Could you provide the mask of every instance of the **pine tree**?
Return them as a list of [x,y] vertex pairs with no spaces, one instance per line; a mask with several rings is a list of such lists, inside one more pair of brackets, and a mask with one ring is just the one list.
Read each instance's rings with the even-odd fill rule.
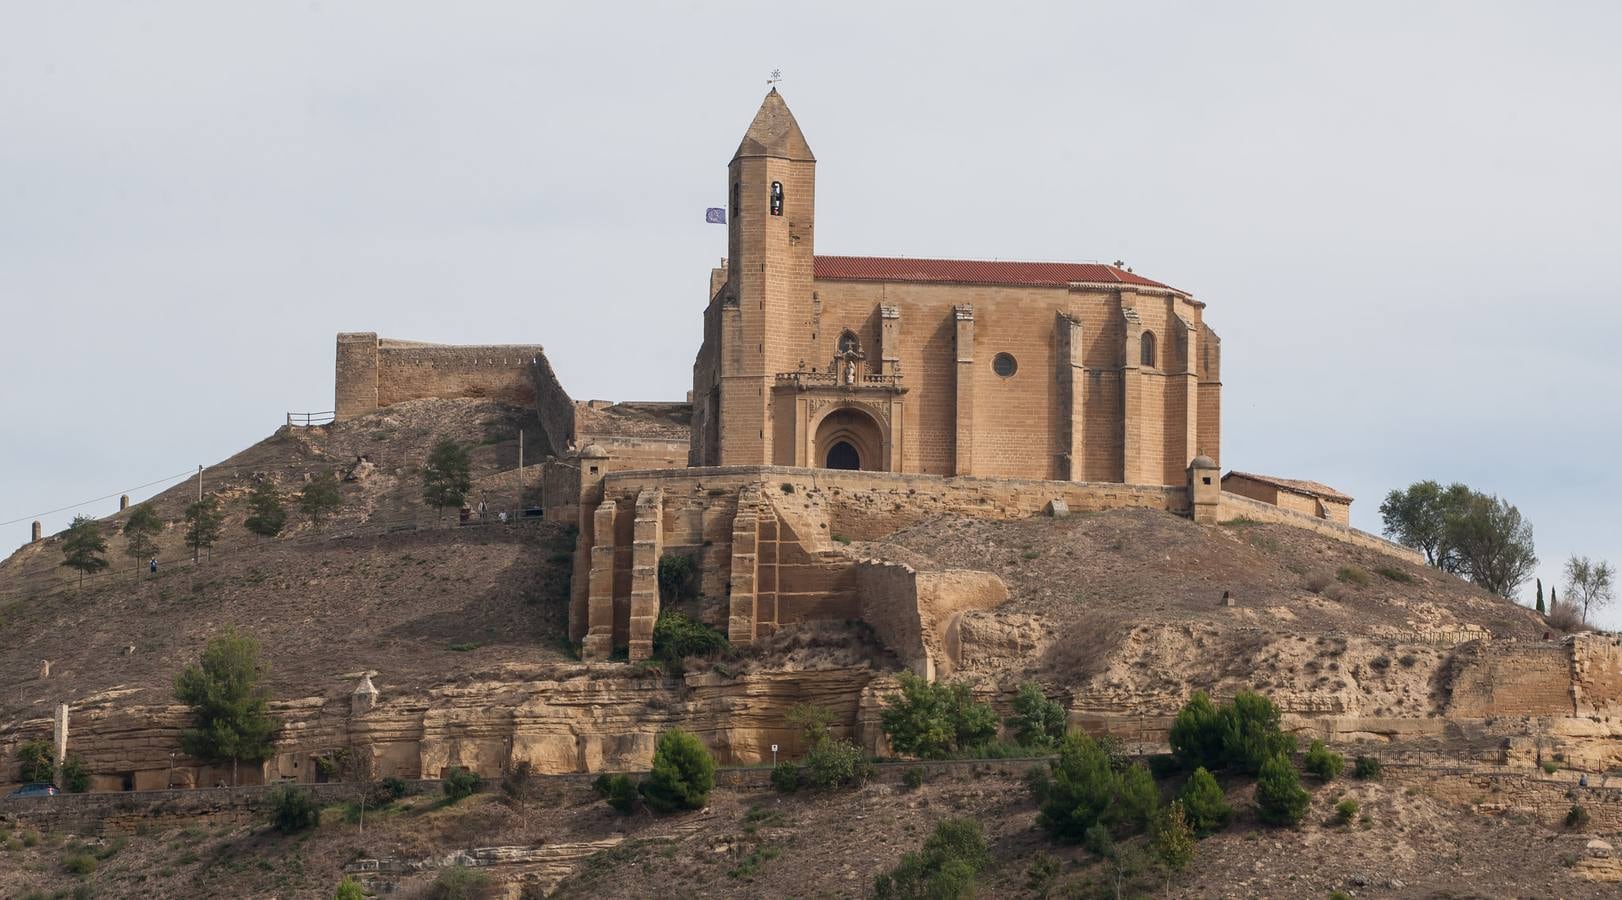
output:
[[185,515],[188,526],[186,533],[187,546],[193,548],[194,562],[198,559],[199,551],[204,548],[210,549],[219,539],[223,517],[218,508],[218,500],[211,496],[190,504]]
[[1302,819],[1310,802],[1310,795],[1301,787],[1298,774],[1287,756],[1277,755],[1267,760],[1260,768],[1255,794],[1259,819],[1266,823],[1278,825],[1295,825]]
[[267,477],[256,483],[249,497],[248,502],[251,512],[244,522],[245,527],[256,534],[272,537],[280,533],[286,521],[286,513],[279,494],[272,480]]
[[268,713],[265,696],[258,683],[266,671],[259,659],[259,645],[253,638],[228,628],[223,634],[210,641],[199,663],[189,666],[174,679],[174,697],[192,708],[194,725],[181,733],[181,748],[191,756],[210,761],[232,760],[234,785],[238,761],[261,761],[271,754],[271,738],[277,726]]
[[318,523],[326,514],[336,511],[341,505],[341,498],[337,476],[332,470],[327,470],[315,476],[305,487],[300,497],[300,511]]
[[62,548],[65,560],[60,565],[79,571],[79,581],[81,588],[84,574],[93,574],[107,568],[109,564],[103,555],[108,547],[96,522],[88,516],[76,516],[65,534]]
[[468,450],[449,437],[439,441],[431,450],[424,472],[423,501],[441,511],[447,507],[460,507],[471,487],[470,467],[471,463]]
[[157,547],[155,538],[162,530],[165,524],[149,504],[144,503],[136,506],[123,527],[122,533],[125,538],[124,554],[134,560],[137,573],[143,560],[156,557]]
[[1545,606],[1543,588],[1540,577],[1536,581],[1536,611],[1540,614],[1545,614],[1547,611]]
[[1156,854],[1168,871],[1168,889],[1170,873],[1184,869],[1193,859],[1195,852],[1195,839],[1193,831],[1187,821],[1182,802],[1174,799],[1156,818],[1152,842]]

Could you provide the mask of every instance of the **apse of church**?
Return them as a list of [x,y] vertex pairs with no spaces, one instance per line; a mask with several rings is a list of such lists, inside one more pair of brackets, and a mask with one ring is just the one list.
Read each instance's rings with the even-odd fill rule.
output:
[[1184,484],[1189,461],[1201,454],[1220,461],[1220,338],[1203,322],[1204,305],[1193,296],[1115,265],[815,255],[815,156],[776,89],[767,95],[728,168],[728,259],[712,275],[702,346],[694,366],[692,465],[771,465],[1143,484]]

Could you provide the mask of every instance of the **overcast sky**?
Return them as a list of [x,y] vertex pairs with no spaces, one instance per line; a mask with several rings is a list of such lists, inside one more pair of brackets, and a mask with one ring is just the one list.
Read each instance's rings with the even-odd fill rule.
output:
[[1381,495],[1417,479],[1457,480],[1510,499],[1534,524],[1546,584],[1571,552],[1622,561],[1618,334],[1622,334],[1622,4],[880,3],[473,3],[342,2],[44,3],[2,0],[0,24],[0,523],[0,538],[22,543],[33,514],[212,463],[273,432],[288,411],[331,410],[334,333],[351,329],[445,343],[540,342],[576,398],[681,399],[689,386],[710,269],[725,252],[725,229],[703,224],[704,207],[725,205],[725,168],[775,69],[817,159],[820,253],[1113,261],[1199,296],[1224,343],[1224,467],[1321,480],[1354,495],[1353,524],[1378,531]]

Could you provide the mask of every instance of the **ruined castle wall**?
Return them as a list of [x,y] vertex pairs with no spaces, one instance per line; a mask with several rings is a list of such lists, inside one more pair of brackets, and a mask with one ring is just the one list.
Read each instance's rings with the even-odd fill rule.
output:
[[486,398],[523,406],[535,405],[536,381],[531,369],[532,363],[545,357],[539,345],[450,346],[378,338],[374,332],[338,334],[335,374],[335,419],[343,421],[384,406],[415,399],[436,398]]
[[[1397,557],[1418,564],[1424,564],[1424,558],[1418,552],[1338,522],[1322,519],[1314,515],[1294,511],[1234,493],[1225,487],[1221,494],[1219,518],[1225,520],[1240,518],[1285,524],[1308,529],[1334,539]],[[1286,492],[1280,492],[1280,496],[1287,496]]]
[[553,456],[563,456],[574,444],[576,435],[574,429],[575,419],[574,402],[561,384],[545,355],[538,348],[532,360],[530,373],[538,418],[549,445],[547,449]]
[[1578,715],[1603,716],[1622,716],[1622,637],[1590,633],[1575,636],[1572,640],[1573,663],[1572,667]]
[[1480,718],[1497,715],[1569,716],[1574,714],[1571,645],[1548,642],[1525,644],[1494,642],[1466,645],[1455,651],[1451,698],[1447,707],[1449,715],[1462,718]]

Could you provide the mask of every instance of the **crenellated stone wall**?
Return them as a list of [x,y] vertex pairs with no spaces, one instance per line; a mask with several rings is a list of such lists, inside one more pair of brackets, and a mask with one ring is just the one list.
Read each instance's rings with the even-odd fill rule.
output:
[[339,422],[395,403],[424,398],[485,398],[527,407],[535,405],[537,361],[545,358],[540,345],[457,346],[383,339],[370,332],[338,334],[335,374],[335,416]]

